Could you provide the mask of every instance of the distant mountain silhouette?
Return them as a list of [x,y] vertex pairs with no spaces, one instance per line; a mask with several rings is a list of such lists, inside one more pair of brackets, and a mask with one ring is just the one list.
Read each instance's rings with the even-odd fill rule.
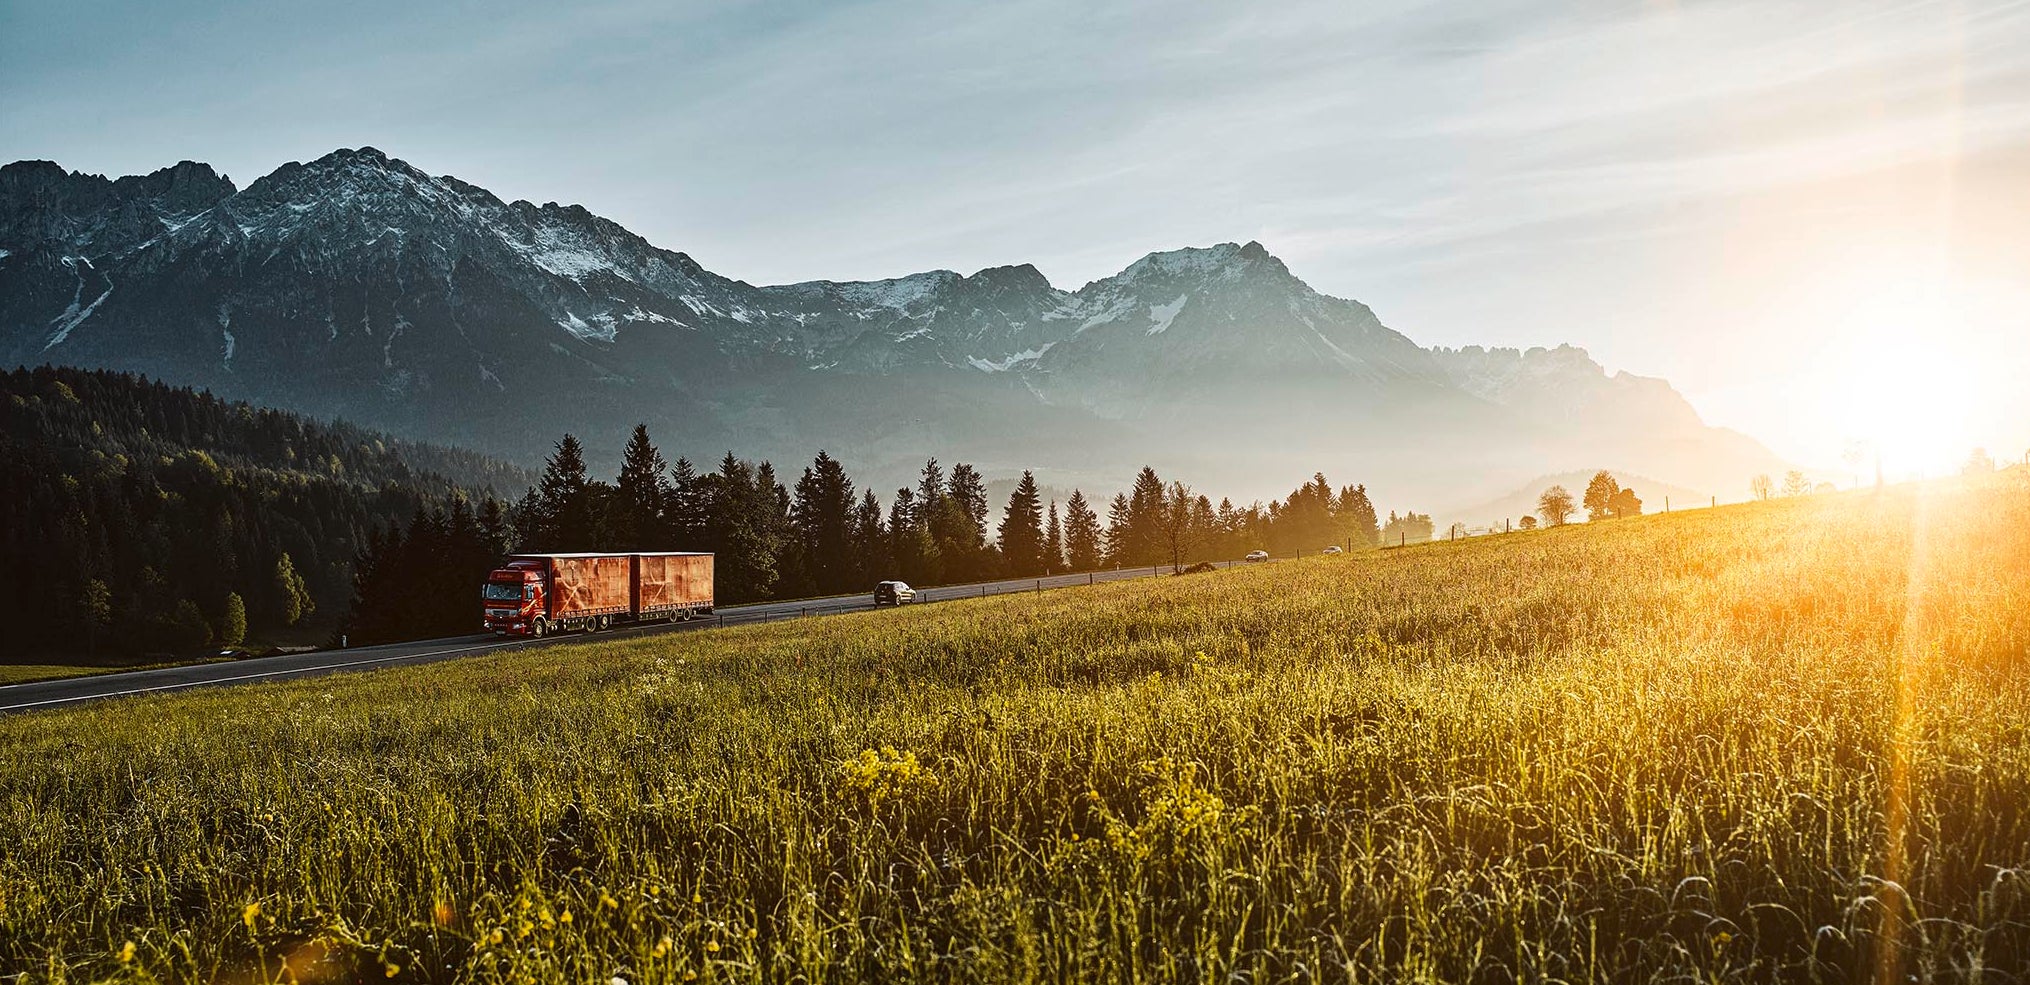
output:
[[926,454],[973,461],[994,478],[1032,467],[1049,484],[1119,486],[1144,462],[1218,492],[1269,497],[1314,468],[1369,485],[1403,505],[1493,496],[1532,476],[1604,460],[1694,487],[1732,487],[1780,463],[1752,439],[1707,426],[1665,381],[1607,374],[1579,349],[1428,350],[1386,326],[1365,305],[1316,293],[1257,242],[1157,253],[1075,291],[1058,289],[1031,265],[922,273],[892,280],[756,286],[716,274],[579,207],[502,201],[485,190],[362,148],[284,166],[243,188],[197,162],[117,181],[29,161],[0,167],[0,357],[10,364],[52,363],[133,370],[229,395],[536,462],[562,430],[582,434],[597,464],[611,461],[629,425],[646,420],[667,452],[710,461],[727,449],[793,463],[824,447],[883,484],[902,484]]

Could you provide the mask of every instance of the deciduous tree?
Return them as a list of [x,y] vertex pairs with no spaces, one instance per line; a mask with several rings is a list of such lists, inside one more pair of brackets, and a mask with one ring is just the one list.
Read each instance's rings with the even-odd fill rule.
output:
[[1545,490],[1538,499],[1538,510],[1547,524],[1554,527],[1565,525],[1576,510],[1572,495],[1561,485],[1553,485]]
[[1587,511],[1589,520],[1601,520],[1612,516],[1611,502],[1620,489],[1619,485],[1609,472],[1604,470],[1596,472],[1589,482],[1584,494],[1583,505]]

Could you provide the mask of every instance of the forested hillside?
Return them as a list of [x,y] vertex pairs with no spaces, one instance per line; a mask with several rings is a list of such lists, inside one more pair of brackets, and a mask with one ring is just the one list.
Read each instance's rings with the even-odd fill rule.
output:
[[[47,368],[6,373],[0,424],[0,547],[30,562],[14,570],[20,587],[0,595],[0,618],[15,630],[0,639],[0,655],[177,655],[250,641],[320,642],[341,632],[354,644],[450,635],[474,629],[474,587],[507,551],[705,550],[717,554],[720,603],[863,591],[883,577],[935,584],[1236,557],[1259,548],[1286,555],[1376,546],[1382,533],[1363,486],[1335,487],[1319,474],[1279,501],[1236,506],[1143,468],[1127,493],[1046,501],[1027,472],[1003,505],[990,502],[982,474],[969,464],[926,462],[916,483],[883,500],[822,450],[794,482],[784,482],[771,464],[727,455],[710,471],[665,461],[643,426],[635,429],[613,482],[590,476],[577,438],[564,435],[540,478],[475,453],[403,442],[344,423],[321,423],[119,373]],[[1388,538],[1403,539],[1392,512]]]
[[345,614],[355,557],[377,533],[409,524],[418,513],[463,493],[476,500],[517,492],[530,481],[522,470],[467,452],[399,441],[343,423],[321,423],[119,373],[44,368],[0,373],[0,550],[9,560],[9,590],[0,593],[0,654],[185,652],[211,643],[234,644],[248,637],[314,639]]

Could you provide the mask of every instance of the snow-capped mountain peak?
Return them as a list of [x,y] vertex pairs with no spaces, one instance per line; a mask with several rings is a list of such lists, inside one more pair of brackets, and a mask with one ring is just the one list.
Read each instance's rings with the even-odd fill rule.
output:
[[[1315,292],[1257,241],[1148,253],[1116,274],[1065,292],[1030,264],[989,267],[965,276],[944,268],[881,280],[758,287],[719,275],[579,206],[502,200],[484,189],[362,146],[281,167],[244,188],[192,161],[118,181],[30,161],[0,167],[0,359],[130,369],[270,403],[532,457],[561,429],[617,434],[639,419],[673,427],[691,454],[829,447],[837,454],[1012,453],[1018,444],[1046,457],[1072,444],[1119,461],[1146,460],[1144,449],[1178,448],[1173,432],[1218,445],[1217,468],[1242,447],[1339,454],[1365,440],[1363,428],[1414,433],[1425,419],[1472,422],[1559,421],[1544,434],[1600,436],[1596,421],[1635,421],[1678,442],[1706,440],[1689,408],[1662,381],[1607,376],[1582,353],[1464,355],[1427,351],[1383,324],[1364,304]],[[1318,433],[1277,431],[1296,418]]]

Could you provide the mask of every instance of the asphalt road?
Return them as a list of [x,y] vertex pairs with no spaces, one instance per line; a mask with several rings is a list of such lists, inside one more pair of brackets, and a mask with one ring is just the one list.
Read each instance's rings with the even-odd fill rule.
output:
[[[710,618],[681,623],[619,628],[605,633],[530,639],[508,639],[485,634],[335,650],[321,650],[231,661],[129,671],[0,687],[0,714],[23,712],[89,701],[197,688],[295,679],[441,661],[535,645],[562,646],[708,628],[869,610],[873,608],[871,592],[857,595],[722,607]],[[1016,579],[918,590],[917,604],[1044,590],[1155,576],[1168,568],[1138,568],[1035,579]],[[479,604],[475,594],[474,615],[478,618]]]

